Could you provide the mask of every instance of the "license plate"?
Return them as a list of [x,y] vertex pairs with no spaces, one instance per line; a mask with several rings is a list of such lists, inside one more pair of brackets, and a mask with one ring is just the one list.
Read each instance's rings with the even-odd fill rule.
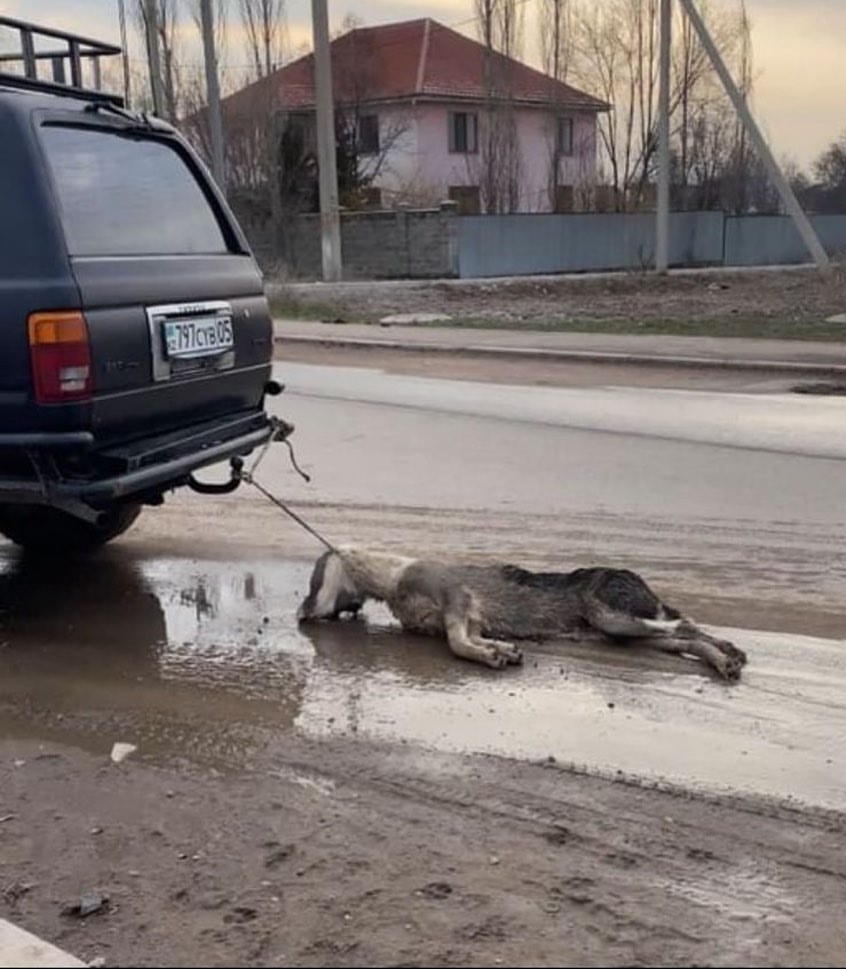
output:
[[180,320],[168,320],[163,323],[163,335],[167,356],[172,359],[182,359],[218,355],[234,347],[234,337],[231,317],[221,317]]

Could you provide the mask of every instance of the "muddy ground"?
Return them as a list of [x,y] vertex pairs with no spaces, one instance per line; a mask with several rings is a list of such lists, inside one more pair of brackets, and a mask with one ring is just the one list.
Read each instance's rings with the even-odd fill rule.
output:
[[[3,811],[14,816],[2,824],[3,914],[87,959],[102,958],[107,966],[682,966],[840,966],[846,940],[846,867],[843,863],[841,820],[746,803],[714,803],[581,775],[552,764],[530,765],[490,758],[450,757],[346,741],[307,743],[291,739],[275,757],[259,758],[237,771],[189,765],[162,767],[131,759],[116,767],[100,756],[60,745],[2,741]],[[60,913],[89,889],[109,896],[102,910],[84,920]]]
[[507,279],[345,283],[270,283],[268,290],[283,316],[307,315],[331,321],[377,322],[389,314],[445,314],[458,320],[483,322],[487,325],[551,324],[584,321],[617,321],[627,333],[648,332],[655,321],[674,322],[683,327],[710,322],[714,335],[733,335],[738,324],[760,324],[761,334],[751,331],[747,335],[790,336],[794,323],[819,324],[829,316],[846,312],[846,264],[840,263],[829,276],[806,268],[767,270],[674,273],[666,277],[637,273],[570,276],[516,277]]

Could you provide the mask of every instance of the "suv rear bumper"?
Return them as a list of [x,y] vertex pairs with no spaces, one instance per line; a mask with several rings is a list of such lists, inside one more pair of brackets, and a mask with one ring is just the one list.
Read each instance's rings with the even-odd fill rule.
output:
[[61,478],[38,481],[0,476],[0,501],[48,504],[73,500],[96,506],[148,496],[186,484],[191,472],[236,456],[244,456],[270,439],[275,431],[270,419],[264,412],[254,412],[234,419],[205,423],[170,434],[144,439],[123,447],[101,450],[92,447],[94,439],[90,434],[74,432],[68,434],[32,435],[0,435],[0,447],[18,449],[65,448],[92,452],[92,456],[116,469],[114,473],[88,478]]

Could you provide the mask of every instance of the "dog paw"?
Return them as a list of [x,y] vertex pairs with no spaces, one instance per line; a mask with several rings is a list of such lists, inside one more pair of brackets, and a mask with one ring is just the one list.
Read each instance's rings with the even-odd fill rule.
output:
[[716,640],[715,644],[721,651],[723,655],[723,660],[717,667],[722,676],[726,679],[732,681],[739,679],[741,671],[747,662],[747,657],[744,651],[730,642],[725,640]]
[[507,657],[502,653],[494,649],[489,649],[485,651],[484,662],[493,669],[502,669],[507,665],[508,661]]
[[523,662],[523,650],[511,642],[497,639],[484,639],[482,642],[484,646],[505,657],[508,664],[521,665]]
[[743,651],[732,646],[732,652],[725,652],[721,658],[715,665],[715,667],[722,677],[729,682],[737,682],[740,678],[742,669],[746,662],[746,657]]
[[523,650],[518,647],[509,644],[509,645],[500,648],[501,655],[504,655],[508,664],[517,665],[523,665]]
[[730,657],[740,664],[741,667],[746,665],[747,661],[747,655],[743,650],[728,641],[724,641],[722,647],[726,655]]

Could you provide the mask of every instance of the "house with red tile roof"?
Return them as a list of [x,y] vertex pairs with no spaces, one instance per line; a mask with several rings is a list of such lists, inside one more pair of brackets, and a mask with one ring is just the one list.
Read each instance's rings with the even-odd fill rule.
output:
[[[453,198],[463,212],[496,211],[536,212],[575,209],[596,180],[597,114],[610,106],[593,96],[554,79],[518,61],[490,52],[481,44],[429,18],[350,30],[330,44],[336,112],[353,131],[358,166],[371,205],[389,208],[401,203],[422,206]],[[312,122],[315,102],[313,54],[306,55],[231,95],[223,101],[225,125],[244,128],[245,122],[266,123],[269,113]]]

